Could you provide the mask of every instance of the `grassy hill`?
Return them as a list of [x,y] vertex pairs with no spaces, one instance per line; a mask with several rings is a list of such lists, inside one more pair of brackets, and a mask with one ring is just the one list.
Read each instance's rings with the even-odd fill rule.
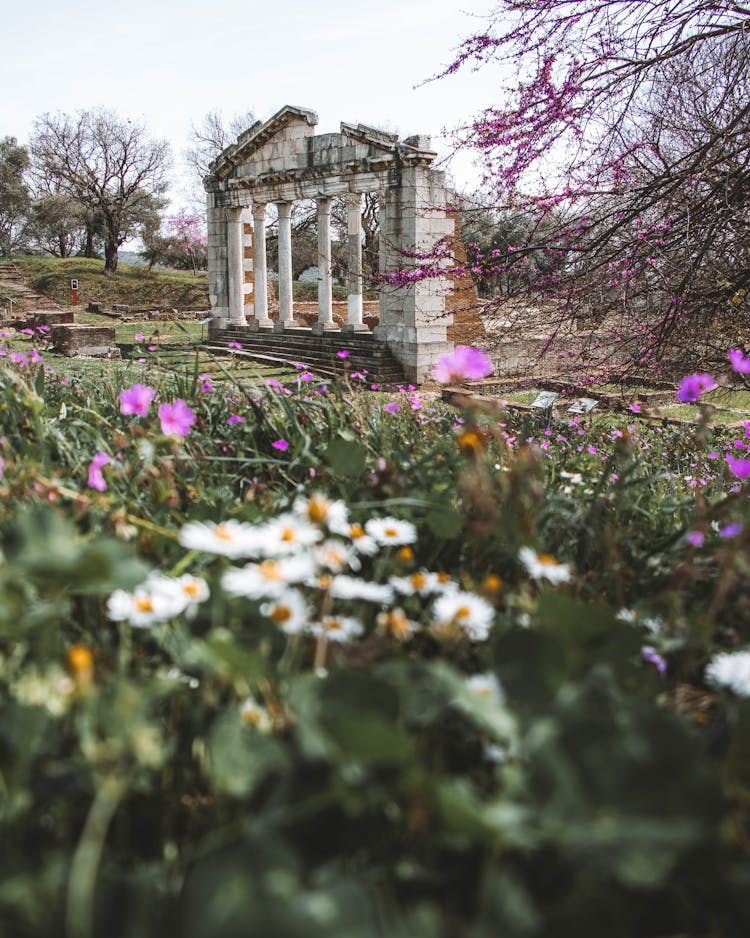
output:
[[91,302],[101,302],[110,307],[114,304],[124,304],[136,308],[150,307],[209,308],[207,276],[204,272],[195,275],[190,272],[160,269],[149,271],[143,266],[120,263],[114,275],[104,276],[102,260],[76,257],[66,259],[33,256],[13,258],[30,287],[64,305],[71,302],[70,279],[77,279],[79,286],[79,304],[84,307]]

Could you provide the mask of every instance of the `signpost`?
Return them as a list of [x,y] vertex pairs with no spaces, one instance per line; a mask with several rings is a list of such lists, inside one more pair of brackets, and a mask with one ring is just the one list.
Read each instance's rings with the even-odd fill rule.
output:
[[70,279],[70,285],[72,296],[72,302],[74,306],[78,304],[78,279]]

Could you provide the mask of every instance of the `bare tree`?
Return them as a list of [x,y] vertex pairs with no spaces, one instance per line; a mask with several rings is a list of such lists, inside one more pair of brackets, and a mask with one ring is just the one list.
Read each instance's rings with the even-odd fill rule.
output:
[[234,142],[239,134],[250,128],[257,121],[251,109],[226,120],[220,109],[207,111],[199,124],[191,124],[191,144],[184,152],[184,158],[201,186],[204,177],[209,174],[210,163],[228,146]]
[[166,172],[170,165],[170,150],[167,142],[151,139],[143,126],[102,110],[80,111],[75,115],[44,115],[37,119],[30,146],[33,170],[37,177],[55,180],[59,192],[68,195],[97,216],[102,226],[106,274],[117,269],[118,250],[123,242],[137,233],[146,215],[150,215],[159,205],[159,199],[166,189]]

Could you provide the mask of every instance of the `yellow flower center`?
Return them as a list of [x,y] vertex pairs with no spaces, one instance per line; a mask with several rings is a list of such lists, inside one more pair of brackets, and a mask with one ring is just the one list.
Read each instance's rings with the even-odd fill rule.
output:
[[154,611],[153,603],[150,597],[137,597],[134,604],[137,611],[142,612],[150,613]]
[[389,527],[384,529],[384,535],[389,538],[395,538],[398,534],[398,530],[393,527]]
[[93,656],[90,650],[86,646],[79,644],[71,646],[67,653],[67,662],[71,670],[77,673],[87,672],[91,670],[93,666]]
[[190,580],[183,585],[184,592],[191,598],[196,599],[200,594],[200,584],[195,580]]
[[258,708],[252,707],[245,707],[242,712],[242,719],[249,724],[257,727],[260,723],[262,719],[262,713]]
[[287,527],[283,529],[281,536],[281,540],[284,542],[294,542],[296,539],[296,533],[293,527]]
[[224,525],[220,524],[215,526],[214,531],[214,535],[219,539],[226,542],[231,541],[233,538],[231,531]]
[[544,565],[554,566],[558,565],[556,560],[553,555],[547,554],[538,554],[537,557],[538,562]]
[[328,631],[334,631],[341,630],[343,626],[342,622],[338,619],[328,619],[324,624],[324,628]]
[[459,619],[464,619],[469,618],[471,614],[471,609],[467,606],[461,606],[456,610],[454,614],[454,618]]
[[261,575],[264,579],[275,581],[281,580],[282,578],[280,571],[279,562],[272,560],[266,560],[261,563],[258,568]]
[[363,527],[359,524],[356,523],[351,525],[349,533],[352,540],[358,539],[364,536],[365,534]]
[[409,636],[410,630],[409,621],[401,609],[385,613],[381,621],[383,629],[394,638],[401,639]]
[[425,575],[420,572],[416,572],[409,577],[409,581],[413,588],[418,590],[426,588],[427,583],[427,579]]
[[319,524],[325,520],[328,514],[329,506],[328,500],[319,496],[313,496],[308,503],[307,510],[307,516],[312,523]]
[[288,606],[282,605],[276,605],[270,613],[270,617],[275,624],[279,625],[289,621],[292,617],[292,611]]

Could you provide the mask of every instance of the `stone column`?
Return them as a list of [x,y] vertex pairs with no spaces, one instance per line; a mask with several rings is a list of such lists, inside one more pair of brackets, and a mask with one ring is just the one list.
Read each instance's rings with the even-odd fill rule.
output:
[[278,213],[278,273],[279,321],[276,326],[281,329],[285,327],[298,325],[293,316],[292,258],[291,231],[291,218],[292,202],[277,202]]
[[212,317],[211,329],[222,329],[226,324],[229,312],[227,273],[227,233],[226,214],[224,208],[219,205],[217,195],[212,191],[207,191],[208,252],[208,286]]
[[226,212],[227,220],[227,263],[229,295],[229,326],[247,326],[244,308],[244,251],[243,208],[228,208]]
[[253,324],[255,328],[270,328],[273,324],[268,314],[267,268],[266,249],[266,227],[265,223],[266,209],[266,203],[255,203],[253,207],[254,259],[254,286],[255,292]]
[[347,322],[346,331],[369,331],[363,323],[362,243],[362,193],[348,195],[347,200],[348,232],[347,243],[347,262],[348,266],[347,283]]
[[338,329],[333,321],[332,298],[332,281],[331,232],[331,197],[319,197],[317,201],[317,230],[318,252],[317,258],[318,274],[318,319],[316,331]]

